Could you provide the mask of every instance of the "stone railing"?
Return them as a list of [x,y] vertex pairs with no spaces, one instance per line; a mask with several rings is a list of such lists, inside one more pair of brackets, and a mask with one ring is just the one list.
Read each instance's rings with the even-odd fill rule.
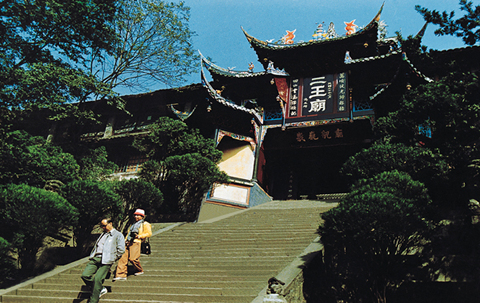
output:
[[276,276],[269,279],[267,287],[262,290],[259,294],[251,303],[269,303],[273,302],[278,303],[305,303],[306,301],[304,297],[303,286],[304,281],[303,274],[303,270],[306,266],[309,263],[323,250],[323,246],[320,241],[320,237],[317,237],[304,251],[304,252],[285,268]]

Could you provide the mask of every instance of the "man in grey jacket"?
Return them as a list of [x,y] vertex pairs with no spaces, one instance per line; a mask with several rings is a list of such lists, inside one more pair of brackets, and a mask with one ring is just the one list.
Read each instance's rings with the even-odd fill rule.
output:
[[103,219],[100,224],[103,232],[97,240],[89,258],[89,262],[83,272],[81,277],[86,285],[92,288],[92,293],[88,303],[97,303],[102,295],[108,292],[103,283],[112,264],[120,258],[125,251],[125,241],[124,236],[120,232],[113,228],[113,224],[111,219]]

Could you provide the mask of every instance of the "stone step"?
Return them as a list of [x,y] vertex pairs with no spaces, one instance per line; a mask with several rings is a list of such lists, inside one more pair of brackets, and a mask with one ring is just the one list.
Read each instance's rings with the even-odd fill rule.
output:
[[194,235],[180,235],[176,237],[172,235],[168,237],[160,237],[154,240],[150,240],[150,243],[155,244],[160,243],[178,243],[187,242],[187,243],[203,241],[211,241],[215,243],[219,242],[232,241],[244,241],[248,244],[250,242],[255,242],[259,241],[267,243],[277,242],[292,240],[294,241],[298,239],[309,238],[316,235],[310,231],[311,232],[305,233],[298,233],[286,235],[273,235],[268,233],[261,235],[253,235],[249,234],[239,235],[219,235],[205,236],[204,234]]
[[[148,303],[202,303],[245,303],[250,302],[255,299],[256,295],[244,296],[219,296],[211,295],[207,296],[201,295],[193,295],[163,294],[143,294],[139,295],[136,293],[126,293],[122,294],[108,293],[102,297],[100,302],[130,303],[134,302],[139,303],[143,302]],[[90,294],[86,292],[67,292],[63,294],[67,297],[36,296],[6,295],[2,295],[2,303],[86,303]]]
[[[142,276],[129,276],[128,281],[134,280],[137,281],[143,281],[147,283],[154,281],[161,283],[170,281],[175,282],[211,282],[219,280],[232,283],[251,280],[258,281],[262,279],[262,276],[258,275],[254,276],[246,276],[224,275],[199,275],[177,276],[171,276],[159,274],[158,275],[145,273],[146,274]],[[45,279],[45,283],[54,284],[75,284],[82,285],[83,283],[79,275],[63,275],[61,276],[53,277]]]
[[[157,234],[150,239],[152,246],[152,255],[142,255],[141,262],[146,274],[139,276],[129,275],[126,281],[112,281],[113,276],[104,283],[110,292],[101,297],[101,302],[117,302],[200,303],[204,302],[215,303],[251,303],[267,284],[268,279],[275,276],[298,256],[318,236],[316,232],[320,222],[320,208],[300,208],[286,209],[253,209],[238,212],[235,215],[214,223],[193,223],[183,224]],[[82,264],[0,296],[0,302],[57,303],[85,303],[90,294],[89,289],[84,286],[80,276],[86,264]]]
[[[140,286],[142,293],[156,294],[161,293],[180,293],[192,295],[217,295],[221,296],[225,295],[232,296],[240,296],[253,291],[258,293],[261,289],[260,287],[252,287],[246,286],[242,287],[232,284],[228,287],[224,285],[214,287],[210,286],[199,287],[183,286],[167,286],[159,284],[150,286]],[[45,296],[46,292],[49,292],[49,296],[54,297],[64,297],[66,292],[87,292],[91,291],[85,286],[81,286],[72,284],[63,285],[59,284],[37,283],[33,288],[22,288],[17,291],[17,295],[26,296]],[[139,290],[139,285],[131,285],[127,282],[121,281],[122,282],[107,283],[103,284],[113,293],[134,293]]]
[[[141,287],[157,287],[160,285],[166,287],[173,287],[177,288],[186,287],[195,287],[204,288],[221,287],[225,288],[234,287],[238,287],[253,288],[264,283],[264,279],[261,277],[257,277],[247,280],[236,279],[236,280],[229,279],[215,280],[200,279],[196,280],[184,278],[185,279],[170,279],[170,277],[162,279],[156,277],[141,279],[136,279],[140,277],[133,276],[129,276],[126,281],[116,281],[106,280],[104,285],[109,286],[125,283],[130,286]],[[33,284],[32,288],[42,284],[52,285],[56,285],[59,287],[73,285],[77,288],[84,284],[78,278],[74,280],[66,280],[62,278],[50,278],[41,282]]]
[[[250,276],[266,275],[271,274],[272,270],[265,266],[261,268],[253,267],[239,266],[235,268],[230,266],[227,271],[227,269],[214,268],[210,266],[203,268],[181,268],[177,266],[165,267],[167,266],[155,267],[149,265],[147,274],[150,275],[178,276],[215,275],[219,275],[227,273],[231,275]],[[76,277],[80,276],[83,272],[83,268],[75,268],[77,269],[72,269],[58,275],[61,276],[70,276],[72,275]]]
[[259,233],[257,234],[267,233],[272,230],[276,230],[279,234],[284,233],[299,232],[303,232],[317,228],[318,228],[320,221],[318,223],[300,224],[285,224],[277,223],[269,225],[265,225],[247,224],[235,226],[229,225],[201,225],[195,228],[190,225],[183,225],[167,232],[166,235],[179,234],[185,234],[191,231],[195,234],[198,234],[200,231],[206,233],[215,233],[234,234],[238,231],[248,231],[252,233]]
[[204,233],[186,235],[188,234],[178,235],[179,236],[172,235],[155,238],[149,241],[153,243],[160,242],[179,242],[195,240],[230,240],[228,239],[251,241],[265,240],[266,241],[270,240],[275,241],[291,239],[310,237],[315,235],[315,233],[311,231],[303,233],[296,233],[276,235],[271,230],[269,233],[261,234],[256,234],[254,235],[247,232],[238,232],[243,234],[219,235],[212,233],[211,235],[207,235]]
[[177,248],[191,247],[191,249],[208,248],[226,248],[230,247],[235,248],[248,248],[271,247],[280,247],[284,245],[292,245],[308,243],[316,237],[313,234],[311,238],[306,239],[300,238],[279,240],[260,241],[255,239],[249,240],[236,240],[234,239],[222,241],[208,241],[204,240],[186,241],[171,242],[161,243],[151,243],[153,249],[156,247],[165,249],[179,247]]
[[[254,251],[246,249],[236,251],[226,250],[224,252],[220,252],[220,248],[218,254],[226,257],[245,256],[259,257],[270,256],[275,256],[280,255],[289,256],[298,254],[299,249],[281,250],[277,248],[267,249],[263,248],[259,249],[257,247],[257,251]],[[186,250],[187,251],[178,251],[170,250],[166,251],[162,249],[157,252],[160,252],[162,256],[160,257],[148,256],[144,256],[142,260],[148,261],[157,259],[162,258],[175,258],[184,257],[188,258],[199,257],[212,257],[214,249],[208,250],[202,249],[194,252]]]
[[[252,279],[257,280],[258,277],[269,276],[264,273],[251,273],[243,275],[239,274],[230,273],[215,273],[207,275],[208,274],[192,274],[188,275],[184,274],[180,275],[170,275],[161,273],[161,271],[150,271],[141,276],[128,276],[129,280],[133,279],[143,281],[155,280],[160,282],[167,281],[212,281],[219,280],[235,282],[236,281],[247,281]],[[46,283],[57,284],[62,282],[67,283],[67,282],[76,283],[81,282],[79,275],[75,274],[63,274],[57,278],[60,279],[52,278],[47,279]],[[273,270],[266,273],[275,273]]]

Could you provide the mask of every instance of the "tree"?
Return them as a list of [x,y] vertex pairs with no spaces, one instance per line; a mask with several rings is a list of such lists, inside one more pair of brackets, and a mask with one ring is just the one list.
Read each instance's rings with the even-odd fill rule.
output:
[[121,212],[122,202],[120,198],[114,191],[111,185],[107,182],[102,182],[90,180],[78,180],[69,183],[61,188],[61,195],[67,199],[71,205],[77,209],[78,213],[78,223],[73,227],[74,236],[77,246],[82,252],[86,252],[92,239],[91,234],[94,228],[103,218],[108,217],[117,218]]
[[193,49],[192,40],[193,33],[188,26],[190,14],[190,8],[184,5],[184,0],[178,3],[155,0],[142,0],[128,1],[122,0],[119,4],[119,9],[116,14],[114,28],[119,38],[114,46],[114,51],[110,56],[106,56],[101,52],[93,53],[89,72],[97,76],[112,89],[118,86],[122,86],[134,89],[149,89],[159,82],[170,86],[177,85],[184,81],[184,77],[194,72],[197,66],[198,58]]
[[34,268],[37,252],[43,245],[44,239],[48,236],[54,236],[61,230],[75,225],[78,214],[76,209],[66,200],[58,194],[23,184],[18,185],[12,184],[0,187],[0,213],[1,229],[0,236],[9,242],[18,254],[22,270],[24,274],[31,274]]
[[415,5],[415,9],[423,16],[426,21],[440,26],[440,28],[435,31],[435,34],[440,35],[454,35],[461,38],[468,45],[474,45],[480,41],[480,6],[473,7],[472,2],[465,0],[460,0],[459,3],[461,10],[465,12],[464,16],[454,20],[455,14],[454,10],[449,13],[445,11],[442,13],[436,10],[431,11],[426,8],[419,5]]
[[[480,158],[478,143],[480,135],[480,106],[476,100],[480,92],[480,84],[476,73],[457,71],[438,81],[422,85],[408,92],[404,97],[398,110],[378,119],[375,129],[378,135],[392,142],[401,142],[409,145],[417,144],[438,152],[448,164],[450,181],[448,191],[451,195],[443,195],[449,202],[461,201],[460,205],[465,205],[467,198],[465,189],[471,188],[473,179],[469,167],[473,160]],[[421,130],[427,131],[428,135],[422,134]]]
[[198,153],[190,153],[188,154],[171,156],[165,159],[164,163],[165,171],[164,183],[162,187],[165,192],[170,194],[170,197],[174,196],[178,202],[179,210],[185,213],[197,215],[200,211],[201,201],[204,197],[205,193],[216,183],[223,183],[228,182],[228,177],[224,172],[220,172],[216,163]]
[[121,198],[123,203],[122,208],[122,212],[119,218],[118,226],[120,231],[125,231],[125,228],[134,223],[133,215],[137,207],[145,210],[147,215],[155,217],[155,215],[163,213],[163,195],[160,190],[153,185],[153,184],[142,179],[129,179],[124,181],[119,181],[114,183],[114,188],[116,192]]
[[200,133],[198,129],[189,129],[188,125],[184,122],[167,117],[160,117],[150,129],[151,131],[148,136],[135,138],[133,145],[137,150],[147,153],[148,158],[162,161],[170,156],[191,153],[198,153],[216,163],[220,161],[222,157],[222,152],[216,149],[214,141],[203,137]]
[[[82,70],[84,58],[100,51],[110,52],[116,38],[113,23],[116,10],[116,0],[91,0],[81,1],[43,0],[25,1],[13,0],[0,2],[0,112],[4,113],[16,110],[26,110],[38,108],[48,108],[59,109],[54,106],[73,102],[83,102],[91,94],[107,95],[111,93],[107,87],[97,80],[95,76]],[[3,120],[2,126],[10,122]]]
[[395,291],[402,283],[411,279],[420,279],[424,276],[416,276],[415,272],[428,261],[428,254],[423,254],[431,226],[423,217],[431,201],[423,184],[413,180],[407,173],[394,170],[379,174],[369,179],[364,179],[354,186],[348,196],[335,208],[322,215],[324,222],[319,229],[324,247],[324,261],[330,284],[321,287],[334,290],[334,296],[347,302],[386,302],[388,295]]
[[108,160],[108,155],[105,146],[101,146],[97,148],[90,148],[83,146],[77,146],[76,154],[78,157],[78,162],[80,166],[79,178],[83,180],[93,180],[104,181],[116,170],[118,166],[114,163]]
[[141,178],[152,183],[161,190],[167,203],[164,203],[165,208],[172,212],[181,212],[196,215],[199,210],[203,196],[215,182],[227,182],[228,178],[224,172],[220,172],[217,165],[222,156],[221,151],[217,150],[213,140],[204,138],[197,129],[191,129],[183,122],[166,117],[162,117],[157,121],[149,135],[135,140],[134,146],[148,155],[150,160],[144,164],[139,174]]
[[370,147],[361,151],[348,159],[343,165],[341,169],[341,173],[350,179],[351,185],[359,180],[373,178],[374,176],[383,172],[396,170],[407,173],[414,179],[423,183],[434,193],[445,187],[448,181],[449,166],[441,154],[433,152],[428,148],[416,146],[408,146],[402,143],[385,143],[377,142]]
[[0,184],[4,184],[13,183],[18,184],[23,183],[38,187],[43,187],[48,180],[58,180],[65,183],[75,180],[79,170],[79,166],[71,154],[64,153],[61,148],[45,141],[43,138],[31,136],[23,131],[15,131],[7,134],[5,139],[0,144]]

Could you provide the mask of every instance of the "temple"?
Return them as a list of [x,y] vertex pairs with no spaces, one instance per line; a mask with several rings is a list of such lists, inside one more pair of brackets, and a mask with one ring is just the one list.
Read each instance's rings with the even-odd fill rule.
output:
[[[350,22],[346,22],[346,35],[338,35],[332,23],[326,30],[320,25],[310,41],[294,42],[294,32],[290,32],[277,42],[264,41],[254,37],[242,29],[249,44],[256,53],[264,71],[253,73],[253,67],[242,72],[217,66],[200,53],[202,83],[179,88],[123,97],[126,102],[125,111],[113,109],[106,99],[86,104],[102,117],[103,124],[82,129],[82,139],[90,144],[106,146],[110,156],[121,167],[117,173],[119,178],[132,178],[146,160],[146,156],[129,146],[134,137],[148,133],[150,124],[163,115],[184,121],[191,127],[198,128],[205,137],[213,138],[224,156],[218,166],[230,176],[231,183],[215,185],[208,194],[204,202],[240,208],[248,208],[271,200],[316,199],[324,195],[348,192],[347,184],[339,173],[340,166],[351,156],[370,145],[373,139],[372,127],[376,119],[395,109],[405,91],[417,85],[433,81],[417,68],[395,38],[387,38],[381,16],[383,5],[367,25],[361,28]],[[67,140],[73,126],[64,123],[50,127],[48,135],[58,141]],[[439,52],[445,57],[452,52]],[[207,81],[207,72],[213,80]],[[423,35],[424,27],[417,35]]]
[[[338,173],[346,159],[369,145],[372,140],[372,126],[375,122],[376,115],[386,113],[393,108],[406,89],[432,80],[422,74],[413,66],[395,38],[387,38],[381,35],[381,9],[366,26],[356,32],[352,22],[346,26],[350,30],[345,36],[339,36],[331,24],[327,30],[318,29],[311,41],[294,43],[292,31],[276,43],[260,40],[243,31],[264,70],[260,72],[231,70],[220,67],[207,60],[202,54],[202,83],[209,93],[212,105],[227,107],[250,114],[250,128],[247,132],[234,128],[226,129],[218,125],[216,137],[218,148],[224,152],[225,160],[219,165],[232,177],[233,183],[213,189],[208,198],[209,203],[226,203],[248,207],[256,201],[258,192],[252,200],[252,190],[258,186],[270,197],[281,200],[296,199],[316,199],[326,194],[348,192],[347,184]],[[210,83],[206,80],[206,70],[214,80]]]

